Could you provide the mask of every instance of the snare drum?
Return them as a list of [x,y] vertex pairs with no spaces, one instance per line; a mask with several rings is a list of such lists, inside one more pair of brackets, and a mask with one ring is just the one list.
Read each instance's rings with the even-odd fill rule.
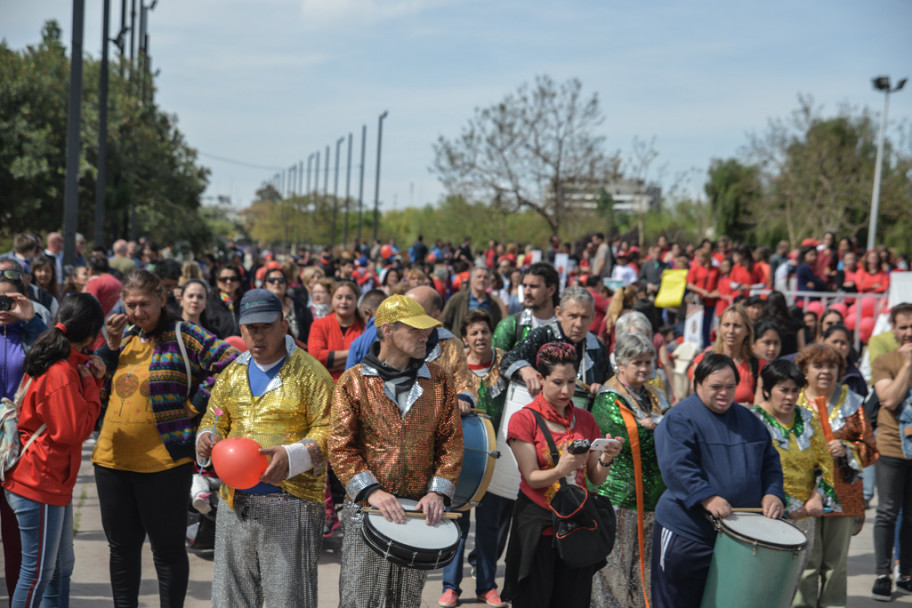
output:
[[[374,551],[386,560],[397,565],[420,570],[432,570],[440,568],[450,563],[456,555],[460,541],[459,527],[454,520],[443,519],[434,526],[428,526],[424,518],[407,518],[404,524],[389,522],[379,513],[365,513],[362,518],[361,533],[366,544]],[[417,504],[415,500],[399,499],[406,510],[414,510]]]
[[458,511],[466,511],[478,505],[487,490],[494,472],[497,455],[497,446],[495,432],[489,416],[473,413],[462,417],[462,424],[464,440],[464,452],[462,468],[457,482],[451,509]]
[[786,608],[790,605],[801,574],[802,558],[808,544],[807,535],[787,521],[767,518],[757,513],[734,513],[728,517],[717,522],[719,533],[716,539],[710,568],[700,608],[736,606],[740,608]]

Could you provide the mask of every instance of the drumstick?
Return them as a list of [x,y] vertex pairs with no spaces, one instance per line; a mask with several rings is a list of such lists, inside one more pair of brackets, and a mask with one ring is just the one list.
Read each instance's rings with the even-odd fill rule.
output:
[[[455,520],[462,517],[462,513],[450,512],[445,512],[441,515],[443,519],[448,519]],[[426,516],[423,512],[413,511],[405,511],[405,516],[409,518],[425,518]],[[371,513],[380,514],[380,510],[370,507],[362,507],[361,511],[365,513]]]
[[577,387],[578,386],[587,392],[590,392],[590,386],[586,384],[583,380],[577,378],[576,383]]
[[745,507],[743,508],[731,508],[732,512],[737,512],[756,513],[760,513],[764,512],[762,507],[753,508]]

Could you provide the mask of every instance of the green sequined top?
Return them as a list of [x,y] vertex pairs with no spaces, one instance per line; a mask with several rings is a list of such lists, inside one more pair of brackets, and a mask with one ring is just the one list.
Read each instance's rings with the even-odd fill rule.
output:
[[483,410],[490,417],[495,431],[499,428],[501,418],[503,413],[507,391],[507,384],[501,373],[500,362],[503,356],[503,351],[495,347],[493,361],[490,367],[484,375],[480,376],[473,371],[470,376],[477,391],[478,399],[477,407]]
[[[603,390],[596,397],[591,411],[602,433],[606,436],[615,437],[623,437],[625,441],[619,454],[613,461],[606,481],[598,487],[590,485],[590,490],[608,497],[616,508],[637,510],[636,491],[632,452],[630,448],[628,433],[619,409],[626,406],[625,399],[613,391]],[[642,464],[645,511],[654,511],[658,500],[665,489],[658,465],[653,431],[645,429],[638,421],[637,423]],[[637,404],[641,409],[643,404]]]

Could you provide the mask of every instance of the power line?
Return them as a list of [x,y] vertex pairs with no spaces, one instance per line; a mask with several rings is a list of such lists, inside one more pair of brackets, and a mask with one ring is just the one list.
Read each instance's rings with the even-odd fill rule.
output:
[[231,159],[207,153],[200,151],[196,152],[201,156],[210,158],[232,164],[249,168],[265,170],[284,170],[284,167],[263,165],[259,165]]

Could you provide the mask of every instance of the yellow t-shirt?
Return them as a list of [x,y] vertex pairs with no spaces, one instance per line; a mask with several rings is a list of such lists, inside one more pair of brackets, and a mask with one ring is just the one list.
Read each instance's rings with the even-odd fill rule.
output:
[[145,473],[159,472],[191,462],[192,458],[184,458],[175,462],[165,447],[155,424],[149,392],[150,365],[153,353],[152,341],[143,342],[138,336],[130,340],[120,355],[117,369],[113,376],[108,404],[103,423],[92,458],[94,463],[107,468]]

